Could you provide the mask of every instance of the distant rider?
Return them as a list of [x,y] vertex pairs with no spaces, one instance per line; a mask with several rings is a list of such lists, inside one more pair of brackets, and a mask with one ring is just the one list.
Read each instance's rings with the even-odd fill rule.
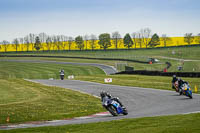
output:
[[60,71],[60,77],[62,81],[64,78],[64,70],[62,68]]
[[121,102],[120,102],[118,97],[112,97],[111,94],[107,93],[109,92],[102,91],[100,94],[101,98],[101,101],[104,102],[106,100],[110,99],[115,101],[119,103],[122,108],[124,108],[124,107]]

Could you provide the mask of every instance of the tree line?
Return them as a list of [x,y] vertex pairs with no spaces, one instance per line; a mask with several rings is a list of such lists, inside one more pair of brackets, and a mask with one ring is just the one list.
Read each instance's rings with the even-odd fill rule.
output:
[[[33,51],[38,50],[36,51],[42,50],[44,51],[46,46],[46,50],[50,51],[51,50],[71,50],[72,44],[75,43],[76,47],[80,50],[87,50],[88,47],[92,50],[96,49],[97,45],[101,48],[101,49],[106,50],[110,47],[111,47],[111,41],[113,42],[115,49],[118,49],[121,45],[125,45],[123,46],[128,49],[135,47],[136,49],[136,45],[140,47],[145,46],[146,48],[150,47],[154,47],[160,45],[160,41],[163,41],[164,47],[165,47],[172,42],[171,38],[164,34],[160,38],[155,32],[153,35],[151,29],[147,28],[144,28],[137,32],[133,32],[132,34],[127,33],[124,37],[121,37],[121,35],[118,31],[114,32],[110,35],[109,33],[104,33],[100,34],[97,38],[97,36],[93,34],[89,35],[81,36],[80,35],[74,38],[70,36],[60,35],[55,35],[51,36],[46,34],[47,33],[41,33],[37,35],[31,33],[21,38],[16,38],[11,42],[4,40],[0,43],[0,49],[2,49],[5,53],[9,47],[13,47],[17,53],[20,44],[24,46],[20,48],[24,51]],[[191,33],[186,33],[184,36],[184,42],[189,45],[195,41],[198,44],[200,44],[200,32],[199,34],[195,36]]]

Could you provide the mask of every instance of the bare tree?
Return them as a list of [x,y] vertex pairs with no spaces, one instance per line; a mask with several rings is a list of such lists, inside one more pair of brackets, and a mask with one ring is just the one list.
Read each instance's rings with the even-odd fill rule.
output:
[[34,49],[35,37],[35,35],[31,33],[29,35],[29,43],[30,43],[32,47],[32,52]]
[[87,51],[88,44],[87,46],[89,40],[89,36],[87,35],[86,34],[83,38],[85,42],[85,45],[84,45],[86,48]]
[[64,41],[65,49],[66,51],[67,47],[69,37],[68,36],[64,36]]
[[44,47],[45,49],[44,45],[46,42],[46,40],[48,36],[46,33],[43,32],[39,34],[39,38],[41,43],[41,47],[44,52]]
[[16,52],[17,52],[19,45],[19,41],[16,37],[13,41],[13,44],[15,45],[11,45],[15,48]]
[[60,40],[61,42],[60,43],[63,51],[64,50],[65,50],[67,43],[66,44],[67,37],[63,35],[60,35]]
[[137,39],[137,43],[139,44],[140,48],[142,48],[142,44],[143,40],[142,36],[140,32],[137,32],[137,37],[136,35]]
[[52,37],[52,45],[54,51],[56,48],[57,38],[54,34]]
[[68,40],[68,46],[69,52],[71,49],[71,47],[74,40],[73,37],[69,37]]
[[97,38],[93,33],[91,36],[90,34],[90,47],[93,51],[96,47],[96,43],[94,42],[98,39]]
[[2,43],[2,47],[4,50],[4,52],[7,52],[8,47],[9,49],[10,44],[11,43],[5,40],[3,40]]
[[121,36],[118,31],[114,32],[112,34],[112,39],[115,46],[115,49],[118,49],[119,43],[120,38],[121,40]]
[[21,49],[23,52],[25,47],[24,44],[24,38],[19,38],[19,42],[21,47]]
[[192,45],[191,44],[194,40],[194,35],[193,37],[192,33],[186,33],[184,37],[184,43],[185,41],[188,45]]
[[58,46],[57,46],[59,49],[60,51],[62,47],[62,40],[60,39],[62,39],[60,35],[57,35],[58,44],[57,42]]
[[164,46],[165,47],[170,43],[172,43],[172,40],[169,36],[168,38],[166,34],[163,34],[161,40],[162,42],[163,40]]
[[145,29],[141,29],[140,32],[142,37],[142,41],[143,43],[146,47],[146,49],[151,39],[151,30],[148,28],[143,28]]
[[135,49],[136,47],[136,46],[138,42],[137,35],[138,37],[137,33],[138,34],[137,32],[133,32],[131,35],[134,43],[135,45]]
[[40,42],[43,43],[45,43],[48,36],[46,33],[42,32],[43,33],[39,33]]
[[62,49],[61,48],[61,39],[59,35],[55,36],[53,36],[53,39],[54,47],[58,50]]
[[28,35],[24,37],[24,43],[26,47],[26,48],[27,53],[29,51],[30,43],[29,36]]
[[51,37],[49,35],[46,40],[46,42],[47,50],[50,51],[52,47],[52,43],[53,41]]
[[198,44],[200,44],[200,33],[196,35],[198,36],[195,37],[195,42]]

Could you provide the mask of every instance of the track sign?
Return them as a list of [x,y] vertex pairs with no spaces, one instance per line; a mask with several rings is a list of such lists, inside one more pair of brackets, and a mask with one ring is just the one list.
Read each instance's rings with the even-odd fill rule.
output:
[[112,78],[105,78],[104,81],[106,83],[111,83],[112,82]]

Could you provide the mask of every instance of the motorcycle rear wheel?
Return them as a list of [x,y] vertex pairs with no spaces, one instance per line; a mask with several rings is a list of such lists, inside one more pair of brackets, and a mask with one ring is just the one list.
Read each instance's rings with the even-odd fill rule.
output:
[[192,99],[193,98],[192,95],[188,94],[189,98]]
[[107,108],[110,113],[114,116],[118,116],[118,114],[116,108],[112,105],[111,105]]

